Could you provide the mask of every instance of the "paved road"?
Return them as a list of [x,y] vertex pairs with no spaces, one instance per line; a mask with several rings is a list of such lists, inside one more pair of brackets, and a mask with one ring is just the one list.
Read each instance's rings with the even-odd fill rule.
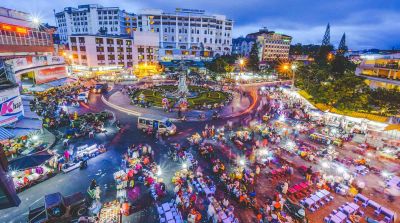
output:
[[[175,169],[180,168],[177,164],[168,159],[165,152],[166,146],[160,142],[155,142],[154,138],[144,136],[142,132],[137,130],[136,126],[137,122],[137,117],[110,108],[102,102],[99,95],[91,95],[89,102],[90,107],[89,110],[93,111],[112,110],[123,126],[122,132],[114,134],[100,135],[95,138],[93,143],[106,143],[109,151],[88,161],[88,169],[82,170],[78,169],[66,174],[59,174],[52,178],[20,193],[21,205],[18,207],[0,210],[0,222],[27,222],[27,215],[29,208],[33,203],[39,204],[44,195],[55,192],[60,192],[64,195],[68,195],[78,191],[85,192],[91,180],[96,179],[102,190],[102,201],[109,201],[115,199],[115,192],[113,174],[120,166],[122,154],[126,152],[127,147],[132,144],[147,143],[155,150],[156,160],[164,169],[170,170],[164,178],[170,179]],[[206,123],[191,122],[176,123],[178,130],[178,134],[169,138],[168,141],[181,141],[195,132],[201,131]],[[150,199],[145,200],[144,204],[141,203],[143,210],[131,216],[128,222],[153,222],[148,216],[155,216],[155,214],[148,215],[148,212],[153,210]],[[216,126],[225,124],[226,119],[214,121],[207,121]],[[231,119],[234,122],[238,122],[249,114],[245,113],[235,118]],[[254,95],[256,88],[249,88],[249,91]],[[171,194],[173,188],[167,184],[167,187]],[[171,181],[166,179],[166,183]],[[144,193],[148,198],[148,193]]]

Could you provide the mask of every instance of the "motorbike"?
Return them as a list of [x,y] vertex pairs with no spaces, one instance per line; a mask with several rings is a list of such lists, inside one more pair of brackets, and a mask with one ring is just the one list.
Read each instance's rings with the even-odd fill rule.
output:
[[305,209],[302,205],[298,205],[289,199],[287,199],[283,207],[283,209],[289,213],[297,223],[308,223],[308,220],[305,214]]

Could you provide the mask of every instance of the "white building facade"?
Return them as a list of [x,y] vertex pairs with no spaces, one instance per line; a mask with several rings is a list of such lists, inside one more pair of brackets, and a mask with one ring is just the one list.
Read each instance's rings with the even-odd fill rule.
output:
[[75,35],[69,37],[70,54],[72,57],[72,64],[80,66],[84,70],[94,69],[95,70],[103,70],[121,68],[130,68],[141,63],[150,64],[156,64],[158,61],[158,35],[154,33],[134,32],[133,37],[127,36],[111,36],[89,35]]
[[106,35],[123,35],[130,34],[132,29],[129,24],[132,24],[125,21],[130,21],[134,16],[134,14],[128,13],[116,7],[106,7],[96,4],[89,4],[87,5],[79,5],[78,8],[71,7],[67,7],[62,11],[55,14],[58,29],[57,31],[60,37],[61,44],[65,44],[69,42],[68,36],[79,35],[85,34],[90,35],[95,35],[99,34]]
[[230,54],[232,49],[232,35],[233,21],[227,18],[223,15],[206,15],[204,10],[176,9],[175,13],[166,13],[161,10],[144,10],[136,16],[135,23],[130,24],[133,28],[139,31],[148,31],[158,33],[160,41],[159,59],[165,61],[176,59],[205,59],[221,55]]

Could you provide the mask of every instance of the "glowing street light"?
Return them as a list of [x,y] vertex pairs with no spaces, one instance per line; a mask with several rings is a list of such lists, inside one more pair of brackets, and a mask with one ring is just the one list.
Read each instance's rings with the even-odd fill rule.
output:
[[240,58],[239,60],[240,70],[241,74],[243,71],[243,69],[245,65],[245,59],[244,58]]
[[183,163],[182,166],[183,169],[187,169],[187,164],[185,163]]
[[244,159],[240,159],[239,162],[240,165],[243,166],[245,165],[245,160]]
[[158,176],[162,175],[162,171],[160,167],[157,168],[157,174],[156,172],[157,176]]

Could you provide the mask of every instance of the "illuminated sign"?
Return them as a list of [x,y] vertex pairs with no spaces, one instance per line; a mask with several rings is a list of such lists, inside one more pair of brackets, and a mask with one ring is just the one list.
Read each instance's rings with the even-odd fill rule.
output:
[[27,28],[23,27],[17,26],[1,23],[0,24],[0,28],[1,30],[10,31],[16,32],[22,34],[27,34],[28,30]]
[[19,87],[14,87],[16,88],[6,90],[1,92],[0,103],[0,126],[6,125],[16,121],[21,117],[23,116],[23,109],[22,100],[19,91]]
[[175,12],[184,13],[200,14],[204,14],[205,12],[205,10],[191,9],[177,8],[176,7]]

